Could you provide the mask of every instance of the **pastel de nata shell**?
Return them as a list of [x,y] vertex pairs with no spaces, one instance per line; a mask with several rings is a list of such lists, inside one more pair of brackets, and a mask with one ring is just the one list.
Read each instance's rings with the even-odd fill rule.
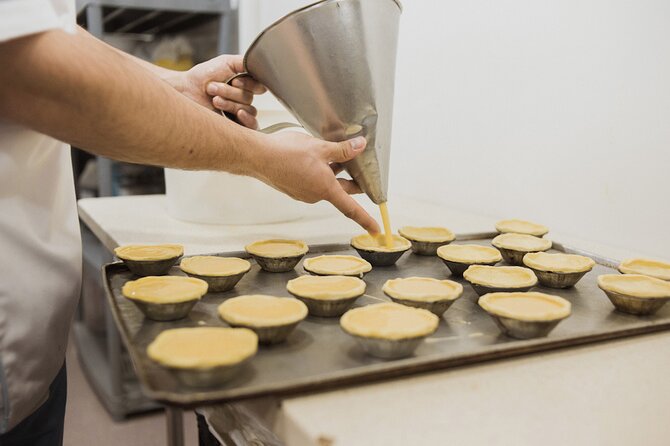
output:
[[495,263],[501,261],[502,259],[501,253],[496,249],[491,247],[471,244],[461,244],[457,245],[450,245],[442,246],[437,250],[437,254],[441,259],[454,262],[469,264],[482,264]]
[[163,244],[161,245],[130,245],[120,246],[114,249],[114,253],[119,259],[135,261],[153,261],[166,260],[179,257],[184,254],[183,245],[173,244]]
[[497,231],[501,233],[512,233],[525,234],[540,237],[548,233],[549,229],[546,226],[525,220],[515,219],[499,220],[495,225]]
[[560,297],[538,292],[512,292],[508,293],[493,293],[487,294],[481,297],[478,302],[480,307],[491,314],[502,317],[516,320],[534,322],[553,321],[562,319],[568,317],[571,312],[571,303],[565,299]]
[[153,361],[170,368],[199,370],[232,365],[240,363],[255,355],[257,351],[258,339],[253,331],[243,328],[204,327],[164,329],[147,348],[147,354]]
[[170,304],[196,300],[200,299],[203,295],[207,293],[208,287],[207,283],[202,280],[194,278],[178,276],[149,276],[125,283],[122,288],[122,294],[128,299],[150,303],[159,304]]
[[607,291],[638,298],[655,299],[661,299],[670,298],[670,283],[663,280],[644,275],[634,274],[626,274],[622,275],[614,274],[602,275],[598,277],[598,284],[600,288],[607,292]]
[[670,263],[657,260],[642,258],[634,258],[623,261],[619,266],[619,271],[625,274],[641,274],[663,280],[670,281]]
[[384,293],[391,297],[406,300],[426,302],[432,302],[444,300],[455,300],[463,293],[463,286],[456,282],[449,280],[441,280],[425,277],[410,277],[408,278],[400,278],[387,280],[384,284],[382,289]]
[[306,259],[303,263],[303,268],[309,272],[320,275],[335,275],[360,276],[372,270],[372,265],[364,259],[355,256],[347,255],[323,255]]
[[496,248],[524,252],[533,252],[546,251],[552,247],[552,241],[526,234],[508,233],[497,235],[492,241],[492,243]]
[[398,340],[428,336],[438,328],[439,318],[429,311],[393,303],[380,303],[352,309],[345,313],[340,320],[340,325],[347,333],[360,337],[390,340]]
[[409,250],[411,246],[410,241],[398,235],[392,235],[393,245],[392,247],[387,247],[385,243],[385,238],[383,234],[372,235],[367,233],[356,236],[351,239],[351,245],[355,248],[360,250],[378,252],[396,252]]
[[410,241],[414,241],[436,243],[447,243],[453,241],[455,237],[454,233],[446,227],[427,227],[405,226],[398,230],[399,235]]
[[287,286],[287,290],[293,295],[306,298],[322,300],[329,300],[346,299],[364,295],[366,288],[366,283],[362,280],[356,277],[348,276],[312,276],[306,275],[288,281]]
[[526,288],[534,286],[537,282],[537,278],[532,270],[523,267],[513,266],[500,266],[472,265],[464,272],[464,278],[471,283],[492,288],[510,289],[517,288]]
[[223,276],[229,276],[247,272],[251,267],[250,261],[234,257],[206,256],[194,256],[182,259],[179,265],[182,271],[199,276],[210,276],[214,277]]
[[547,272],[568,273],[577,273],[590,271],[595,265],[595,261],[589,257],[572,254],[557,253],[536,252],[526,254],[523,258],[523,263],[527,266],[534,269]]
[[266,295],[244,295],[226,300],[218,307],[218,311],[223,320],[233,325],[245,326],[250,328],[255,327],[268,327],[294,324],[304,319],[307,315],[307,308],[303,303],[296,299],[292,298],[284,298]]
[[249,253],[255,256],[267,258],[284,258],[301,256],[308,252],[309,248],[305,242],[299,240],[277,239],[269,239],[256,241],[246,246],[245,250]]

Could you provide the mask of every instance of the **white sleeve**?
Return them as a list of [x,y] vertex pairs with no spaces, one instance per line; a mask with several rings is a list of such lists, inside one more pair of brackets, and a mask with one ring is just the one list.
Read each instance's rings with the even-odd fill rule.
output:
[[63,25],[51,1],[49,0],[0,0],[0,42],[53,29],[62,29]]

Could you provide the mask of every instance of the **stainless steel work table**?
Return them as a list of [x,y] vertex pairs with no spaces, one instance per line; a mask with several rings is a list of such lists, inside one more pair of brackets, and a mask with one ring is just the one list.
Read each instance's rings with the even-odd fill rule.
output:
[[[267,421],[288,445],[317,445],[332,440],[335,445],[406,444],[593,444],[665,444],[670,434],[664,415],[670,400],[670,384],[666,381],[670,366],[670,333],[659,333],[461,368],[281,400],[280,406]],[[252,239],[273,236],[300,237],[311,243],[341,242],[359,230],[334,213],[318,219],[273,225],[237,227],[188,224],[171,219],[164,211],[164,196],[147,196],[81,200],[79,208],[82,219],[109,250],[118,244],[138,242],[176,242],[185,244],[187,254],[236,250]],[[458,232],[489,231],[495,219],[450,210],[408,200],[395,199],[390,203],[394,226],[413,224],[443,224]],[[634,252],[598,245],[552,232],[552,238],[613,258],[629,257]]]

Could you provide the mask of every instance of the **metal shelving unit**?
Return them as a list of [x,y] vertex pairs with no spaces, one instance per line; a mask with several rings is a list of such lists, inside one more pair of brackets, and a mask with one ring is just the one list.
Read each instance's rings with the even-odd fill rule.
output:
[[[83,224],[82,233],[84,252],[84,266],[81,302],[73,332],[78,349],[79,359],[91,385],[103,404],[114,419],[122,419],[130,414],[160,408],[156,403],[145,398],[142,394],[106,303],[101,280],[101,266],[112,260],[112,255]],[[95,36],[104,40],[108,36],[122,36],[145,41],[158,37],[183,33],[212,21],[218,21],[218,33],[215,37],[219,54],[238,52],[237,12],[232,6],[230,0],[77,0],[77,22]],[[117,195],[119,180],[116,161],[97,156],[98,196]]]

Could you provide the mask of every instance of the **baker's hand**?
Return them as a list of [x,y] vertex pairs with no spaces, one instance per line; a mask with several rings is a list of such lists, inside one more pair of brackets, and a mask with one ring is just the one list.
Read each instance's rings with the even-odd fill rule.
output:
[[297,200],[310,203],[326,200],[330,202],[346,216],[354,220],[370,233],[379,233],[379,225],[349,194],[361,193],[359,187],[351,180],[335,177],[341,169],[339,164],[352,159],[364,151],[366,144],[365,138],[361,137],[338,143],[327,142],[301,133],[291,132],[283,132],[267,136],[267,150],[256,166],[255,176],[270,185]]
[[171,83],[186,96],[207,108],[233,113],[243,125],[252,129],[258,129],[258,124],[256,119],[257,109],[251,105],[255,94],[262,94],[267,90],[262,84],[248,77],[239,78],[234,80],[231,85],[226,85],[226,81],[236,74],[244,71],[243,57],[239,55],[222,55],[197,65],[185,72],[181,73],[180,78]]

